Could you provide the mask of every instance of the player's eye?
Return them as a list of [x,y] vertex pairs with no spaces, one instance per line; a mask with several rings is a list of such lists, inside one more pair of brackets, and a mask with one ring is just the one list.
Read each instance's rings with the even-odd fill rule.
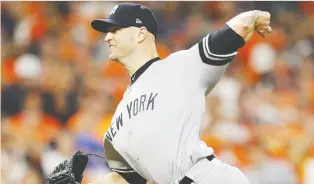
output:
[[117,31],[123,29],[120,27],[112,27],[108,29],[108,32],[114,33],[114,35]]

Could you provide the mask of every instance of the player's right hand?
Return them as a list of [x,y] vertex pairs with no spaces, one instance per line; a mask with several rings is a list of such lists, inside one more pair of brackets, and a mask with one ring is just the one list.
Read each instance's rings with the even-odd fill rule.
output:
[[264,37],[269,33],[273,30],[272,29],[270,26],[270,22],[271,16],[269,12],[256,10],[254,12],[256,16],[255,25],[255,31],[263,37]]
[[258,10],[252,10],[254,11],[250,11],[244,12],[234,17],[230,20],[227,23],[227,25],[243,38],[245,42],[246,42],[251,39],[252,36],[255,31],[263,37],[267,36],[265,35],[269,33],[270,33],[272,29],[270,26],[270,19],[271,17],[269,12],[262,11]]

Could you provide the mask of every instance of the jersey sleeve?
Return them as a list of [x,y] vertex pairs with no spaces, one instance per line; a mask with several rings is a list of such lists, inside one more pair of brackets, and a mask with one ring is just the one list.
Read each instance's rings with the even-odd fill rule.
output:
[[[243,46],[244,42],[243,38],[238,35],[232,35],[229,40],[228,37],[230,34],[237,34],[232,30],[226,26],[221,30],[207,35],[196,44],[187,50],[180,51],[176,53],[172,56],[174,61],[175,59],[177,68],[179,68],[182,76],[187,82],[191,86],[196,85],[206,91],[206,94],[219,82],[229,64],[234,58],[237,54],[237,48]],[[236,39],[232,39],[232,36],[236,36]],[[234,42],[239,42],[235,45]],[[226,32],[226,30],[230,32]]]
[[211,66],[223,66],[227,64],[232,61],[232,59],[236,56],[237,52],[237,51],[230,53],[222,54],[212,53],[210,47],[211,49],[211,45],[209,39],[209,37],[212,35],[210,34],[209,34],[201,40],[197,45],[198,45],[198,49],[200,58],[203,63],[208,65]]
[[133,184],[146,184],[147,180],[144,178],[133,169],[118,152],[117,152],[109,141],[105,139],[104,142],[104,146],[106,158],[107,162],[109,166],[112,171],[116,172],[125,179],[128,183]]
[[[218,54],[210,51],[210,46],[211,46],[208,40],[210,36],[210,34],[205,37],[198,43],[197,44],[197,49],[195,48],[190,49],[191,54],[199,55],[194,62],[195,65],[199,66],[195,68],[199,68],[194,72],[199,72],[199,78],[200,86],[206,89],[206,95],[211,91],[220,80],[223,75],[229,64],[234,58],[237,54],[237,51],[229,53],[223,54]],[[197,53],[192,53],[195,52]]]

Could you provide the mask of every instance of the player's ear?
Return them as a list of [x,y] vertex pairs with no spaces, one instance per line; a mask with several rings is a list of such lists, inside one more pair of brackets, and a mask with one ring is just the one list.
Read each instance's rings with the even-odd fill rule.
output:
[[148,32],[146,28],[147,27],[140,27],[138,32],[137,39],[138,44],[139,43],[143,42],[146,38],[148,34]]

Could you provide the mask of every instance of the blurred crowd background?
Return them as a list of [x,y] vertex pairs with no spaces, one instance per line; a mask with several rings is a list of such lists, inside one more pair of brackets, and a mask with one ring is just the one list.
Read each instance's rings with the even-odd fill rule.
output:
[[[202,126],[201,136],[204,141],[215,149],[216,155],[226,162],[240,167],[249,178],[252,184],[314,184],[314,2],[139,2],[153,10],[159,22],[159,30],[157,45],[161,58],[167,57],[170,53],[191,47],[208,33],[218,30],[228,20],[240,12],[256,9],[269,11],[272,16],[271,25],[274,32],[265,38],[256,35],[241,49],[221,80],[207,98],[207,113]],[[105,36],[91,29],[90,22],[96,18],[107,18],[112,8],[119,2],[1,2],[1,167],[1,184],[38,184],[62,161],[68,158],[77,150],[103,155],[103,136],[110,123],[112,115],[130,81],[128,74],[119,64],[108,60],[109,49],[103,40]],[[85,172],[84,184],[104,177],[109,170],[107,165],[102,159],[92,157]]]

